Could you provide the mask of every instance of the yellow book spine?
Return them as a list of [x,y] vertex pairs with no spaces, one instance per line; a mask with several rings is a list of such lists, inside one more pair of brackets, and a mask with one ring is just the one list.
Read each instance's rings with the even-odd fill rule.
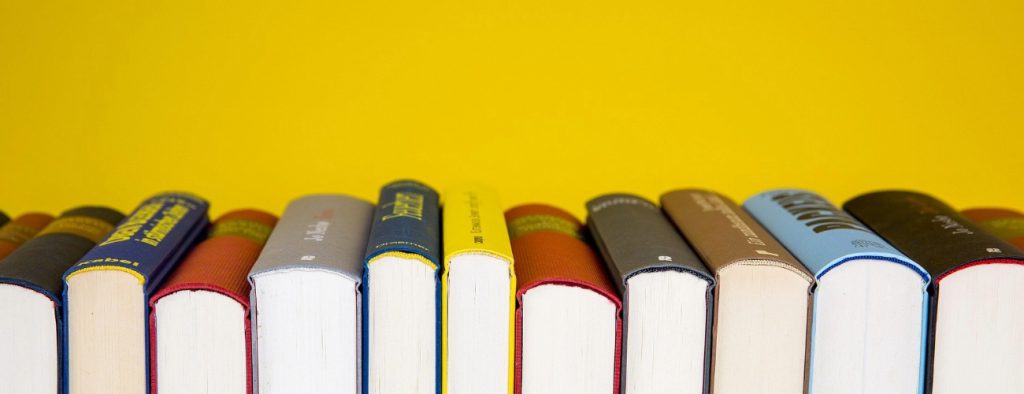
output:
[[444,271],[442,277],[442,394],[447,394],[448,358],[448,277],[450,260],[456,255],[468,253],[479,253],[493,255],[509,262],[510,287],[509,300],[509,330],[508,393],[512,394],[514,389],[515,301],[516,281],[511,246],[501,204],[496,191],[476,184],[449,188],[444,195],[443,214]]

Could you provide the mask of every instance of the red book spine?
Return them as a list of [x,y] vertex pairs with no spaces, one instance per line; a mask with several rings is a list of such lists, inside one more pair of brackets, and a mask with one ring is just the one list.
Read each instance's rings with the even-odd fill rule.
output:
[[189,291],[202,290],[215,292],[229,297],[239,302],[245,312],[246,370],[246,392],[252,394],[252,379],[251,328],[249,310],[249,292],[248,273],[258,257],[277,219],[274,215],[257,210],[240,210],[227,213],[216,220],[211,227],[210,238],[195,247],[170,276],[159,291],[150,300],[151,313],[149,317],[150,331],[150,382],[152,394],[158,393],[156,304],[160,299],[178,291]]
[[977,208],[965,210],[961,213],[986,230],[1002,239],[1007,241],[1015,246],[1019,249],[1024,250],[1024,213],[1009,209],[1003,208]]
[[620,380],[622,334],[622,303],[604,265],[597,254],[582,238],[583,224],[569,213],[557,208],[544,205],[526,205],[513,208],[506,212],[506,219],[509,226],[513,253],[516,261],[515,267],[518,283],[516,295],[515,333],[514,394],[522,394],[522,346],[523,342],[522,327],[523,310],[521,296],[530,289],[544,284],[557,284],[584,288],[595,292],[609,299],[616,309],[614,356],[614,378],[610,393],[615,394],[619,392]]

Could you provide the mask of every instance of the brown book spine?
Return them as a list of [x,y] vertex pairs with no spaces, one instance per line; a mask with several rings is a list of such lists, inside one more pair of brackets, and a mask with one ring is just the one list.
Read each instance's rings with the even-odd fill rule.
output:
[[774,265],[791,271],[805,278],[808,282],[812,282],[812,276],[802,264],[765,229],[745,211],[728,198],[714,192],[694,189],[686,189],[666,193],[660,197],[663,209],[712,271],[716,273],[734,263],[742,262]]
[[8,255],[27,241],[32,238],[50,223],[54,219],[51,215],[43,213],[28,213],[22,215],[0,227],[0,260],[5,259]]

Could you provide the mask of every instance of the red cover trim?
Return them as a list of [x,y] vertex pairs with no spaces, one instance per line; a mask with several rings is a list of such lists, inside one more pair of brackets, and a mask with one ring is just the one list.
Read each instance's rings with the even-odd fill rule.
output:
[[963,270],[969,268],[980,265],[997,264],[1005,264],[1024,265],[1024,260],[1008,259],[983,259],[961,265],[955,268],[950,270],[938,277],[935,281],[938,284],[944,279],[955,273]]
[[[158,371],[156,315],[155,305],[159,299],[174,292],[184,290],[202,290],[211,291],[228,296],[233,299],[237,300],[238,298],[232,291],[219,290],[214,286],[203,284],[196,284],[196,286],[180,285],[172,289],[166,289],[156,296],[152,297],[150,303],[149,329],[150,343],[150,366],[151,370],[150,377],[151,394],[158,394]],[[244,302],[240,302],[244,312],[245,349],[246,353],[245,357],[246,365],[246,394],[253,394],[251,330],[250,310],[248,300]]]
[[616,307],[614,366],[613,386],[611,390],[611,394],[618,394],[620,385],[622,345],[622,305],[616,294],[610,294],[605,290],[587,283],[569,278],[553,278],[549,280],[536,281],[520,287],[517,291],[516,296],[517,305],[515,316],[515,329],[514,394],[522,394],[522,343],[523,339],[522,320],[523,315],[522,306],[522,297],[525,292],[535,287],[542,285],[554,284],[585,288],[596,292],[608,298]]
[[219,226],[223,223],[234,224],[229,230],[246,230],[245,226],[239,227],[238,222],[248,222],[257,227],[273,227],[278,219],[274,215],[256,210],[235,210],[227,213],[218,218],[212,225],[211,237],[195,247],[168,278],[163,285],[149,300],[151,312],[149,318],[150,354],[150,385],[152,394],[157,394],[158,379],[157,366],[157,348],[156,305],[161,298],[179,291],[209,291],[227,296],[240,304],[244,310],[246,351],[246,393],[251,394],[253,390],[252,371],[252,345],[248,273],[263,248],[262,238],[238,231],[217,231],[224,229]]
[[530,204],[511,208],[505,214],[510,230],[512,249],[516,260],[515,269],[519,283],[516,293],[517,304],[515,327],[514,394],[522,394],[522,318],[522,297],[525,292],[540,285],[553,284],[584,288],[595,292],[610,300],[615,306],[615,342],[613,386],[609,393],[618,394],[620,382],[622,336],[622,303],[604,265],[591,247],[584,240],[582,223],[569,213],[556,207],[538,204]]

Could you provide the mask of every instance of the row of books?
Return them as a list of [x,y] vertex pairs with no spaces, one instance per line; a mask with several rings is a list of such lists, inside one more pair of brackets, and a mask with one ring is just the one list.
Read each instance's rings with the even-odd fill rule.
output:
[[281,217],[253,209],[231,211],[209,223],[205,199],[186,193],[163,193],[146,200],[127,216],[108,207],[87,206],[71,209],[56,218],[33,212],[10,220],[0,215],[0,298],[0,392],[23,394],[238,394],[355,393],[376,394],[707,393],[1024,393],[1024,215],[1004,208],[958,211],[929,195],[901,190],[863,194],[838,207],[816,194],[801,190],[774,190],[755,195],[739,206],[719,193],[694,189],[667,192],[658,204],[631,194],[606,194],[588,201],[586,224],[564,210],[540,203],[504,209],[494,191],[477,185],[447,189],[442,207],[439,194],[423,183],[403,179],[383,186],[377,205],[346,195],[310,195],[293,200]]

